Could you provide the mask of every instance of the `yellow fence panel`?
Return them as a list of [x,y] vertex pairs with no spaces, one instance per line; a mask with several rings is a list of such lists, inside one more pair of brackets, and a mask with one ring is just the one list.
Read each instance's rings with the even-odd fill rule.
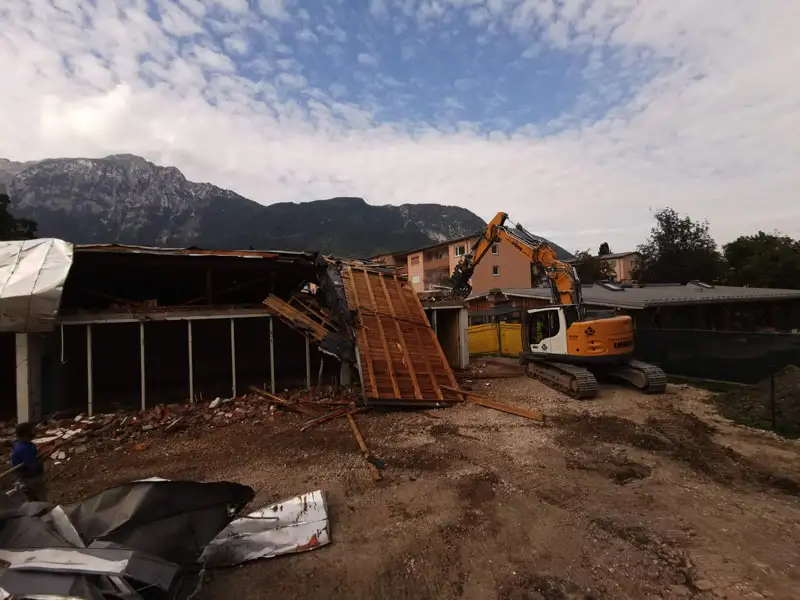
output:
[[468,329],[468,335],[469,351],[470,355],[499,354],[499,340],[497,327],[496,323],[487,324],[470,326]]
[[517,323],[500,323],[500,339],[501,341],[500,354],[510,356],[519,356],[522,351],[521,324]]
[[521,331],[521,325],[510,323],[491,323],[487,324],[470,326],[468,330],[469,350],[470,355],[494,355],[519,356],[522,350]]

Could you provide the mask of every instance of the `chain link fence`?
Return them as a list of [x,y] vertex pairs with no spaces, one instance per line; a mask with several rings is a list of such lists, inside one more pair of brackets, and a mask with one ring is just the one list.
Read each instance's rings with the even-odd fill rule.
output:
[[726,391],[715,396],[715,402],[722,414],[742,424],[772,430],[784,435],[795,437],[800,436],[800,334],[749,332],[729,332],[698,330],[645,330],[636,330],[636,350],[637,358],[656,364],[670,374],[698,379],[743,384],[738,386],[728,386]]
[[745,384],[755,384],[768,379],[770,375],[789,365],[800,365],[800,334],[748,332],[736,332],[686,329],[674,330],[648,329],[637,329],[635,343],[637,359],[658,365],[666,372],[672,375]]

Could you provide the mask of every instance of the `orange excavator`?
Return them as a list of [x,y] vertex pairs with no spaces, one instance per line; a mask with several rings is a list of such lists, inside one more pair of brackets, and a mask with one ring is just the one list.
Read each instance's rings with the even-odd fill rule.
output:
[[658,367],[633,359],[634,341],[632,317],[587,311],[582,299],[580,282],[574,266],[559,259],[553,248],[545,241],[527,232],[522,226],[507,227],[508,214],[500,212],[493,218],[469,252],[463,256],[455,268],[450,282],[453,296],[467,298],[472,290],[470,280],[476,267],[495,243],[506,241],[530,260],[534,281],[545,280],[552,291],[551,307],[528,310],[523,321],[521,363],[525,365],[527,374],[575,398],[582,399],[594,397],[598,392],[597,376],[626,381],[645,393],[663,393],[667,382],[664,372]]

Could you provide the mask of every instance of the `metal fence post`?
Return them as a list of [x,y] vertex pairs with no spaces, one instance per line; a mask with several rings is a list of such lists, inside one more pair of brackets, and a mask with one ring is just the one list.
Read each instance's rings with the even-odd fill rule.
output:
[[770,398],[771,420],[772,427],[773,431],[776,430],[776,414],[775,391],[775,374],[774,370],[771,370],[770,377]]

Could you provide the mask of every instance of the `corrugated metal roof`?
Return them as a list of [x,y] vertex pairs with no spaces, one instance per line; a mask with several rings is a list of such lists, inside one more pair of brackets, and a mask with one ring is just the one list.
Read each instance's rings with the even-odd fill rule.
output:
[[[655,306],[706,303],[740,302],[764,300],[800,299],[800,290],[722,286],[706,287],[691,283],[686,285],[674,284],[656,284],[643,286],[623,287],[617,291],[606,288],[599,284],[582,286],[583,298],[586,304],[612,307],[640,309]],[[506,296],[514,296],[547,299],[551,299],[551,291],[547,288],[505,288],[499,291]],[[469,300],[488,296],[490,292],[470,296]]]
[[314,257],[313,253],[300,251],[250,250],[208,250],[195,247],[181,248],[170,248],[117,244],[83,244],[85,245],[74,245],[75,253],[92,252],[127,254],[145,254],[167,256],[208,256],[242,258],[307,258]]

